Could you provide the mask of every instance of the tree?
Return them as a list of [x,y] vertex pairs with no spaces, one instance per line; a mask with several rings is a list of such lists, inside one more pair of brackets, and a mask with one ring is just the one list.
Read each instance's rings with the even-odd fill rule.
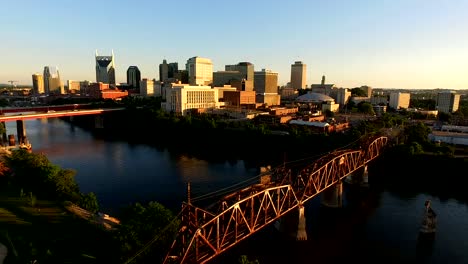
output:
[[92,192],[85,194],[81,194],[80,201],[79,199],[78,205],[83,208],[93,213],[96,213],[99,209],[99,204],[96,195]]
[[[126,261],[129,257],[133,257],[140,250],[148,245],[148,249],[142,252],[138,260],[142,263],[148,263],[143,260],[150,260],[161,259],[165,256],[165,252],[173,241],[174,237],[178,230],[179,224],[179,220],[175,218],[172,212],[161,204],[153,201],[145,205],[137,203],[124,209],[123,214],[120,216],[121,224],[115,234],[115,237],[120,246],[122,257]],[[131,262],[134,263],[141,263],[139,262]]]
[[423,123],[422,122],[418,122],[415,124],[411,124],[413,125],[406,126],[404,132],[406,136],[406,143],[409,144],[415,142],[420,144],[424,146],[424,145],[428,143],[429,139],[428,138],[429,134],[431,131],[431,129]]
[[351,91],[351,95],[357,97],[365,97],[367,96],[365,91],[360,88],[361,87],[355,87],[357,88],[352,88]]
[[74,179],[75,171],[67,169],[63,169],[51,163],[44,154],[30,153],[25,150],[14,150],[11,155],[4,156],[5,165],[9,168],[8,173],[12,183],[19,189],[23,189],[27,192],[32,192],[40,198],[53,199],[57,199],[61,201],[69,200],[76,203],[80,196],[78,186]]
[[368,102],[360,102],[358,105],[358,111],[362,113],[369,114],[374,114],[374,111],[372,105]]

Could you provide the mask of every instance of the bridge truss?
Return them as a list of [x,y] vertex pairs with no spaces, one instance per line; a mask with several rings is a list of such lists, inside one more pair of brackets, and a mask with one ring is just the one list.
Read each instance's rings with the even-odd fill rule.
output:
[[197,207],[189,203],[182,203],[182,226],[163,263],[205,263],[222,253],[266,226],[277,220],[295,208],[302,207],[304,203],[313,198],[379,156],[387,142],[387,137],[378,137],[363,148],[356,150],[351,149],[332,152],[300,170],[297,174],[293,174],[289,168],[281,167],[270,171],[270,182],[252,185],[242,190],[228,195],[221,199],[219,212],[213,213]]

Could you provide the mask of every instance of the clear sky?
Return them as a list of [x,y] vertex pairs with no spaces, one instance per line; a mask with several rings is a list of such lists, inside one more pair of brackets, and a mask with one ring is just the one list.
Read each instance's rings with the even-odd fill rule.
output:
[[248,61],[254,64],[255,70],[268,69],[279,73],[279,85],[289,82],[291,65],[297,60],[307,64],[307,84],[319,83],[322,75],[326,75],[326,82],[348,88],[367,85],[377,88],[435,88],[468,89],[468,0],[243,0],[230,1],[218,0],[41,0],[0,0],[0,34],[0,84],[16,79],[21,84],[32,84],[31,75],[36,72],[42,72],[45,65],[58,66],[63,82],[69,79],[95,81],[95,64],[94,55],[96,48],[101,55],[109,55],[114,49],[117,82],[126,82],[126,69],[132,65],[138,66],[144,78],[159,79],[158,66],[164,58],[169,62],[179,62],[179,68],[184,68],[188,58],[195,56],[211,58],[214,71],[223,70],[225,65]]

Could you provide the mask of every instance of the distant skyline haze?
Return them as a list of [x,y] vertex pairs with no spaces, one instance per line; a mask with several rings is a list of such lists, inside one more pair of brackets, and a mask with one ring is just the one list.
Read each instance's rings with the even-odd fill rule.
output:
[[116,82],[125,83],[128,66],[137,66],[141,72],[141,78],[159,79],[159,65],[165,59],[169,62],[177,62],[180,69],[185,69],[185,64],[190,57],[198,56],[211,59],[214,71],[222,71],[226,66],[245,61],[253,63],[256,70],[269,69],[278,73],[278,84],[283,85],[290,81],[291,65],[298,60],[307,65],[307,85],[319,83],[323,74],[328,82],[338,87],[352,88],[367,85],[376,88],[432,89],[436,88],[457,89],[468,89],[468,0],[451,0],[447,1],[429,0],[356,0],[352,1],[342,0],[319,1],[315,0],[268,1],[264,0],[241,0],[230,2],[212,0],[150,1],[105,0],[97,1],[48,0],[44,1],[21,0],[2,2],[2,21],[0,28],[3,38],[0,44],[0,84],[13,80],[22,85],[32,85],[32,74],[43,72],[44,66],[58,66],[62,80],[81,80],[96,81],[95,64],[95,51],[104,56],[114,51]]

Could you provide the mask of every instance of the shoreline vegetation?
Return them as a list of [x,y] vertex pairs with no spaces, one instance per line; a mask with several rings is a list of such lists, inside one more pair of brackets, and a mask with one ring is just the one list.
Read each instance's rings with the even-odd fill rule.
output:
[[[344,147],[351,148],[359,143],[363,135],[388,135],[388,128],[405,127],[397,133],[393,130],[390,138],[391,146],[377,161],[377,165],[370,168],[385,176],[375,183],[379,186],[400,192],[426,192],[436,195],[468,201],[463,189],[464,184],[450,185],[444,181],[468,183],[457,171],[466,171],[467,159],[453,159],[453,147],[446,145],[437,146],[427,140],[428,128],[422,123],[410,124],[399,116],[389,115],[373,121],[365,120],[344,133],[325,134],[313,132],[304,127],[268,126],[251,121],[237,122],[205,115],[179,116],[164,113],[156,107],[134,107],[130,105],[126,111],[104,116],[104,128],[94,129],[94,118],[89,116],[74,117],[73,121],[62,119],[92,132],[97,137],[126,141],[132,144],[146,144],[160,148],[178,149],[199,158],[241,159],[250,160],[254,166],[279,165],[287,160],[295,160]],[[2,155],[0,170],[0,241],[10,249],[4,264],[23,263],[36,260],[41,263],[122,263],[137,254],[150,241],[158,237],[133,263],[143,263],[148,260],[162,259],[178,228],[179,223],[173,212],[155,201],[144,204],[138,203],[123,209],[118,216],[120,223],[109,229],[93,224],[89,215],[83,219],[67,210],[73,204],[94,214],[100,210],[95,193],[82,194],[74,179],[75,171],[52,165],[44,155],[15,149],[10,155]],[[433,167],[439,168],[442,177],[435,179],[425,177]],[[287,131],[290,135],[276,135],[271,131]],[[223,155],[213,155],[213,151],[220,151]],[[434,155],[426,155],[427,151]]]

